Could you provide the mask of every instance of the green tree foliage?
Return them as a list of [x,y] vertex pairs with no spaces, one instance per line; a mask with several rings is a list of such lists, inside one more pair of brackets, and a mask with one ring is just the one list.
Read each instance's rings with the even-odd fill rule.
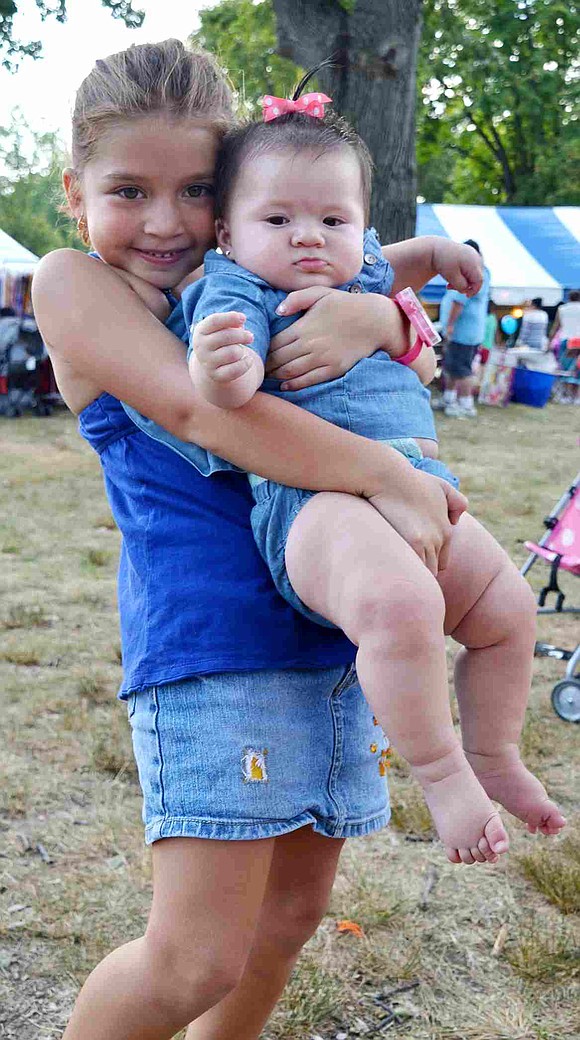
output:
[[578,204],[580,200],[580,136],[578,132],[579,8],[573,0],[425,0],[424,27],[419,66],[418,160],[420,173],[419,192],[430,201],[531,205]]
[[64,197],[61,185],[61,169],[67,163],[63,147],[54,133],[34,134],[28,129],[20,113],[15,110],[10,128],[0,130],[0,162],[5,172],[0,178],[0,228],[37,255],[43,255],[53,249],[65,246],[81,247],[74,223],[62,211]]
[[199,44],[216,54],[229,75],[238,96],[240,109],[252,113],[258,99],[265,94],[287,97],[302,73],[294,63],[276,54],[276,22],[271,0],[262,0],[256,3],[251,0],[223,0],[214,7],[200,12],[201,29],[192,38]]
[[[433,202],[549,204],[580,204],[580,135],[578,131],[578,5],[571,0],[425,0],[423,36],[419,55],[417,156],[420,195]],[[276,55],[276,26],[272,0],[224,0],[201,13],[201,29],[195,39],[219,55],[241,95],[250,101],[266,93],[287,95],[301,73],[292,63]],[[321,42],[321,58],[327,55]]]
[[[0,0],[0,58],[4,66],[11,70],[16,69],[19,59],[26,56],[36,58],[40,56],[42,48],[41,41],[16,41],[13,36],[13,20],[15,15],[25,7],[32,7],[32,0]],[[111,10],[113,17],[123,20],[128,27],[137,28],[141,26],[145,16],[143,12],[133,7],[131,0],[101,0],[102,5]],[[67,0],[34,0],[43,21],[48,17],[53,17],[60,22],[66,21],[67,11]]]

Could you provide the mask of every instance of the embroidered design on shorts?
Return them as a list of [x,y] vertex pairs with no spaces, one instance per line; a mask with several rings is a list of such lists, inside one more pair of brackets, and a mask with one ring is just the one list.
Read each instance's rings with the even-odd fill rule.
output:
[[391,748],[388,747],[381,751],[378,764],[379,775],[384,778],[387,774],[387,770],[391,768],[392,764],[390,760],[392,753]]
[[267,783],[269,779],[267,771],[266,758],[269,750],[265,749],[260,751],[252,748],[247,748],[243,750],[242,759],[242,774],[244,783]]

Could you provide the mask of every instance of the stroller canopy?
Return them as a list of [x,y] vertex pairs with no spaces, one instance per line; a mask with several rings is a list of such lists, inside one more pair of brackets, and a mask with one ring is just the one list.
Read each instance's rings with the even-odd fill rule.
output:
[[[486,266],[491,272],[491,298],[496,305],[513,306],[535,297],[541,297],[544,305],[554,306],[561,302],[567,290],[580,289],[580,207],[505,207],[433,204],[417,205],[416,235],[439,235],[459,242],[471,238],[479,243]],[[420,295],[429,302],[439,302],[445,290],[444,280],[439,276],[428,283]]]
[[12,274],[21,275],[28,275],[32,274],[39,259],[36,255],[23,246],[2,230],[0,228],[0,270],[3,269]]

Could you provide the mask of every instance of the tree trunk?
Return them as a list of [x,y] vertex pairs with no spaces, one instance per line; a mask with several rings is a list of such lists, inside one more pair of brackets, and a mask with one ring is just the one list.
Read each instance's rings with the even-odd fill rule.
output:
[[278,52],[306,69],[332,55],[336,67],[322,69],[318,75],[319,86],[332,97],[334,109],[354,125],[371,150],[375,164],[372,219],[384,244],[414,236],[416,207],[415,125],[415,85],[417,52],[421,29],[421,0],[355,0],[344,4],[353,10],[349,14],[338,0],[273,0],[277,20]]

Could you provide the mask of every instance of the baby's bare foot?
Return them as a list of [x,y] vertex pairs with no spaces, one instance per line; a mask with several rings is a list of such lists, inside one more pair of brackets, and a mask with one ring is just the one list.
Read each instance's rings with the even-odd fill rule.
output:
[[488,755],[466,752],[466,756],[476,775],[489,797],[497,801],[512,814],[526,823],[530,832],[534,833],[538,831],[547,835],[557,834],[566,825],[566,820],[555,803],[551,801],[543,785],[525,766],[521,760],[518,748],[511,743],[493,755]]
[[499,856],[508,850],[509,840],[499,814],[491,802],[477,779],[462,750],[458,748],[429,764],[412,767],[413,774],[419,781],[439,835],[445,847],[448,859],[453,863],[496,862]]

